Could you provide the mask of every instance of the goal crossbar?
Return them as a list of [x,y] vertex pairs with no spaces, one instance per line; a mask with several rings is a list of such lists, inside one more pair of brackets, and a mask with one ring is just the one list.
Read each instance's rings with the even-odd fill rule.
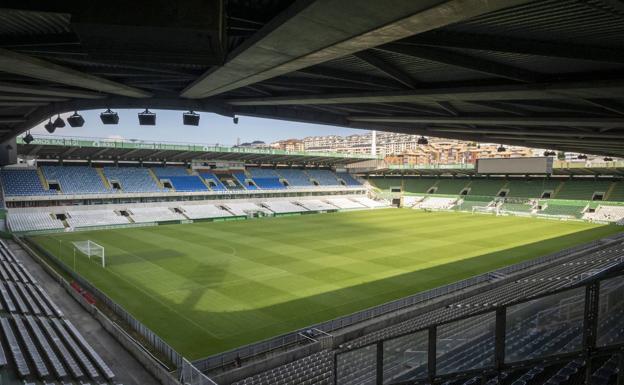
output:
[[102,246],[90,240],[84,241],[76,241],[72,242],[76,250],[86,255],[90,260],[92,256],[101,258],[102,267],[106,267],[105,248]]

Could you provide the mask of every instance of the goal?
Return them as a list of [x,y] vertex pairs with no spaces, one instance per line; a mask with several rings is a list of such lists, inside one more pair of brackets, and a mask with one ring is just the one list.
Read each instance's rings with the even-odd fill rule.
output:
[[74,252],[77,250],[86,255],[90,260],[93,256],[96,259],[101,259],[102,267],[106,267],[105,248],[102,246],[90,240],[84,241],[77,241],[73,242],[74,248]]

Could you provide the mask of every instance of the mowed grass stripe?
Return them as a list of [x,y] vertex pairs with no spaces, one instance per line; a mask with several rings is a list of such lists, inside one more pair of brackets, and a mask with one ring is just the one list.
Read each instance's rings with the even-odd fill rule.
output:
[[241,221],[204,223],[84,232],[34,237],[48,251],[57,255],[70,267],[74,265],[71,241],[90,239],[106,247],[108,266],[105,270],[82,256],[76,259],[76,270],[188,358],[195,359],[379,304],[421,291],[619,232],[619,227],[515,217],[500,217],[447,212],[427,213],[404,209],[378,210],[286,217]]

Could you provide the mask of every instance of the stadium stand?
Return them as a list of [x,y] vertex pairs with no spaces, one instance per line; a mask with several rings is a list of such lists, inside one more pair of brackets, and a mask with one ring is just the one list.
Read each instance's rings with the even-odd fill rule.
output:
[[117,383],[115,374],[99,354],[85,339],[72,322],[65,318],[62,312],[47,293],[37,282],[3,241],[0,245],[0,308],[5,310],[0,316],[0,379],[11,384],[11,372],[22,380],[17,383],[30,384],[85,384],[89,382],[101,384]]
[[610,201],[617,201],[624,202],[624,181],[618,181],[620,182],[615,182],[608,195],[606,198]]
[[198,219],[213,218],[228,217],[233,215],[230,212],[224,209],[219,206],[210,204],[203,204],[199,205],[184,205],[179,207],[184,211],[184,215],[190,219]]
[[3,192],[5,196],[25,196],[48,195],[57,194],[57,191],[45,189],[39,176],[36,169],[11,169],[5,168],[0,173],[2,184]]
[[417,204],[425,198],[424,196],[417,196],[407,195],[403,197],[402,202],[403,207],[407,207],[410,208]]
[[442,197],[428,196],[421,202],[417,205],[415,207],[422,209],[449,209],[453,207],[457,201],[457,198],[450,198]]
[[41,170],[48,183],[55,181],[59,184],[61,193],[66,194],[79,194],[108,193],[109,191],[104,185],[102,179],[95,168],[87,166],[41,166]]
[[47,230],[62,229],[65,227],[61,221],[52,217],[51,213],[41,212],[14,212],[10,211],[7,215],[7,221],[10,229],[15,232]]
[[493,197],[466,196],[465,196],[458,201],[454,209],[461,211],[466,211],[471,212],[474,207],[486,207],[490,205],[493,201]]
[[169,166],[166,167],[151,167],[151,169],[157,177],[162,178],[166,178],[175,176],[180,177],[190,176],[186,168],[183,167]]
[[345,182],[345,185],[350,186],[361,186],[362,184],[349,173],[347,172],[337,172],[336,175],[338,178]]
[[591,200],[596,192],[606,193],[611,185],[611,181],[604,181],[591,179],[589,180],[570,180],[563,182],[561,189],[554,197],[558,199],[568,199]]
[[328,170],[316,169],[308,169],[305,171],[310,178],[310,179],[316,181],[319,185],[324,186],[339,186],[340,184],[335,175],[332,171]]
[[624,206],[615,206],[603,205],[601,204],[596,208],[594,212],[588,212],[584,214],[583,218],[588,219],[594,221],[614,222],[618,222],[624,219]]
[[135,167],[104,167],[102,171],[111,184],[115,181],[115,182],[119,183],[122,192],[137,193],[163,192],[165,190],[160,188],[148,169]]
[[257,177],[252,179],[258,188],[263,189],[274,190],[285,189],[285,186],[281,183],[279,178],[275,177]]
[[323,201],[314,199],[307,199],[305,200],[300,200],[296,202],[298,204],[310,211],[318,211],[335,210],[338,208],[337,207]]
[[347,198],[328,198],[324,200],[328,203],[341,209],[360,209],[366,207],[362,204],[360,203]]
[[161,181],[168,180],[176,191],[183,192],[194,192],[209,191],[208,187],[204,183],[199,176],[194,176],[188,175],[182,176],[173,176],[161,177]]
[[[256,190],[259,188],[255,185],[255,181],[251,178],[244,172],[236,172],[232,174],[233,176],[239,184],[247,190]],[[229,185],[228,188],[230,187]]]
[[506,180],[494,179],[491,180],[487,179],[482,179],[478,180],[474,179],[473,180],[469,187],[470,189],[469,195],[484,196],[496,196],[506,183]]
[[470,182],[470,180],[466,178],[462,179],[440,179],[434,186],[437,187],[436,194],[459,194]]
[[[435,184],[435,179],[405,178],[403,186],[403,191],[411,193],[427,193],[431,187]],[[397,185],[401,186],[400,180],[399,180]]]
[[380,201],[371,199],[367,197],[353,197],[352,200],[363,205],[364,206],[371,208],[380,208],[389,207],[390,205],[388,201],[382,200]]
[[259,178],[278,178],[281,176],[274,169],[262,168],[254,167],[250,167],[246,169],[250,176],[250,177],[254,179]]
[[[383,191],[389,191],[394,188],[402,188],[403,182],[400,178],[382,177],[368,178],[369,183],[375,187]],[[414,191],[409,191],[412,192]]]
[[506,187],[509,189],[507,196],[512,197],[541,197],[544,191],[548,191],[555,192],[561,183],[559,180],[546,179],[542,178],[540,179],[522,180],[510,179]]
[[533,209],[533,205],[528,203],[516,203],[506,202],[501,205],[499,209],[502,211],[510,212],[523,213],[528,213],[532,212]]
[[585,204],[565,204],[550,202],[545,202],[546,206],[541,206],[543,207],[540,213],[547,215],[562,216],[567,217],[580,218],[583,211],[587,205]]
[[310,187],[315,185],[310,181],[309,176],[302,170],[292,168],[294,169],[277,169],[278,174],[288,182],[290,188]]
[[199,174],[201,175],[199,176],[203,178],[213,191],[226,191],[227,189],[215,174],[207,172],[203,172]]
[[223,205],[225,207],[235,216],[247,216],[251,212],[261,212],[265,214],[272,214],[271,211],[252,202],[242,202],[234,201],[232,202],[228,202]]
[[130,211],[130,215],[134,222],[141,223],[161,222],[166,221],[175,221],[184,220],[185,218],[182,214],[175,212],[167,207],[133,207],[128,211]]
[[73,210],[67,211],[66,220],[69,226],[73,228],[78,227],[105,226],[117,224],[128,224],[129,222],[127,218],[114,212],[113,210],[102,210],[98,209],[96,210]]
[[293,203],[289,201],[275,200],[271,200],[273,201],[268,201],[260,203],[260,205],[277,214],[303,212],[308,211],[308,209],[302,206]]

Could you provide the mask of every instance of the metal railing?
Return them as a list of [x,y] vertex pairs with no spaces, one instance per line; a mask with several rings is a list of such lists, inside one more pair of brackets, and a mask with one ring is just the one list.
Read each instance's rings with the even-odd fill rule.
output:
[[592,372],[591,357],[619,353],[624,347],[624,333],[620,330],[614,337],[612,323],[621,319],[624,312],[624,268],[620,265],[601,272],[586,280],[570,286],[509,303],[504,306],[496,306],[429,326],[337,352],[334,356],[333,380],[336,385],[363,383],[379,385],[411,385],[426,384],[478,377],[483,384],[485,379],[497,376],[507,371],[546,365],[550,362],[568,362],[574,359],[589,360],[585,364],[588,377]]

